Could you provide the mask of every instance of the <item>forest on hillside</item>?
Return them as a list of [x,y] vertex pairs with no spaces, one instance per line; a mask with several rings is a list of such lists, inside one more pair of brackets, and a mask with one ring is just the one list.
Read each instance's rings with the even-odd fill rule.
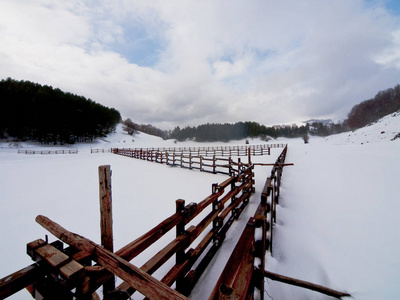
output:
[[164,131],[156,128],[150,125],[140,127],[129,119],[129,123],[124,124],[128,127],[164,138],[170,138],[182,141],[189,139],[201,142],[205,141],[209,142],[216,141],[226,142],[232,140],[238,140],[250,137],[260,137],[265,140],[278,137],[304,137],[309,135],[326,136],[360,128],[378,120],[384,116],[397,111],[400,109],[400,84],[396,86],[377,93],[375,97],[364,101],[354,106],[348,114],[348,118],[340,122],[335,123],[331,122],[324,122],[316,120],[306,122],[301,127],[295,124],[289,125],[279,125],[268,127],[256,122],[218,123],[209,123],[196,126],[176,127],[171,131]]
[[165,131],[148,124],[148,125],[134,123],[130,118],[122,121],[125,131],[129,134],[133,135],[137,132],[143,132],[151,135],[158,136],[164,139],[175,139],[178,141],[191,140],[195,140],[199,142],[209,142],[218,141],[227,142],[231,140],[237,140],[249,138],[259,137],[265,141],[279,137],[303,137],[308,134],[323,136],[341,132],[345,129],[343,123],[333,124],[327,124],[317,121],[309,122],[302,126],[294,125],[279,125],[270,127],[254,122],[221,123],[209,123],[191,127],[187,126],[181,129],[178,125],[173,131]]
[[120,114],[116,109],[106,107],[84,97],[61,91],[60,89],[27,81],[18,81],[9,78],[0,81],[0,100],[1,104],[0,121],[0,138],[6,138],[10,137],[25,140],[36,141],[47,144],[50,143],[59,144],[81,142],[85,141],[90,143],[94,138],[104,136],[113,131],[115,127],[121,120]]
[[352,130],[363,127],[389,114],[400,110],[400,85],[396,85],[395,87],[382,91],[378,92],[374,98],[364,101],[354,106],[349,113],[347,118],[346,123],[349,129]]
[[321,136],[325,136],[343,131],[343,123],[333,124],[325,124],[322,122],[315,121],[299,126],[295,124],[289,125],[279,125],[270,127],[254,122],[238,122],[233,124],[229,123],[221,124],[205,124],[194,127],[187,126],[181,129],[178,125],[170,134],[170,138],[177,139],[179,142],[187,139],[194,139],[199,142],[208,141],[206,142],[217,141],[227,142],[231,140],[238,140],[248,138],[260,137],[267,142],[270,138],[287,137],[291,138],[296,137],[303,137],[306,135],[311,134]]

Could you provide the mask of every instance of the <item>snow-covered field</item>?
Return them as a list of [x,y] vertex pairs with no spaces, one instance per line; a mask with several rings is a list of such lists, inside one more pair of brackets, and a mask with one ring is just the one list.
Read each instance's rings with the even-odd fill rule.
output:
[[[400,139],[391,140],[400,130],[400,115],[385,118],[373,125],[354,132],[323,138],[311,137],[309,145],[299,139],[277,139],[279,143],[289,143],[287,161],[296,165],[284,168],[280,202],[277,213],[273,257],[267,256],[267,267],[270,271],[320,284],[352,294],[354,299],[400,299],[400,226],[399,210]],[[99,243],[98,165],[110,164],[112,171],[112,182],[115,250],[138,237],[174,212],[176,199],[185,199],[187,203],[200,201],[210,194],[212,183],[223,181],[226,177],[171,167],[109,154],[90,154],[90,148],[131,147],[158,147],[205,146],[210,144],[197,144],[193,142],[177,143],[142,134],[132,137],[125,135],[119,127],[117,133],[95,144],[70,146],[79,149],[79,154],[63,155],[33,155],[17,154],[17,148],[6,143],[0,144],[0,189],[1,193],[0,228],[0,278],[33,263],[26,253],[26,243],[49,234],[50,241],[55,239],[34,221],[38,213],[47,216],[71,231],[79,233]],[[256,167],[256,192],[240,221],[230,229],[230,233],[213,264],[207,271],[191,295],[191,299],[207,299],[247,220],[252,215],[260,197],[260,191],[270,171],[269,167]],[[265,299],[330,299],[324,295],[267,280]],[[256,159],[265,162],[274,162],[282,149],[273,149],[271,156]],[[61,147],[45,147],[29,144],[21,144],[22,149],[61,149]],[[31,299],[27,291],[22,291],[9,299]],[[145,257],[140,256],[132,262],[141,267],[151,252]],[[230,145],[244,145],[244,141],[233,141]],[[255,139],[251,143],[257,144],[262,142]],[[222,142],[211,145],[227,145]]]

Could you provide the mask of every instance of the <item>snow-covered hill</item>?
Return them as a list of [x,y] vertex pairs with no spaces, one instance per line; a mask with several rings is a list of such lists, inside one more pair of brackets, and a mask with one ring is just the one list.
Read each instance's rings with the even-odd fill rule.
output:
[[[309,145],[299,139],[280,139],[276,142],[289,144],[287,162],[295,164],[284,168],[280,203],[277,213],[277,223],[274,228],[274,256],[267,255],[267,267],[270,271],[328,286],[335,289],[349,292],[356,299],[400,299],[400,233],[398,174],[400,174],[400,139],[392,140],[400,131],[400,113],[388,116],[369,126],[355,131],[327,137],[311,137]],[[174,212],[176,199],[181,198],[188,202],[198,202],[210,194],[212,183],[224,181],[224,175],[215,175],[165,166],[106,153],[90,154],[90,148],[133,147],[171,147],[245,144],[245,140],[222,143],[175,142],[141,133],[131,137],[118,126],[116,132],[93,144],[78,144],[67,146],[43,146],[31,143],[12,144],[0,143],[0,238],[4,246],[0,248],[0,278],[33,263],[25,253],[26,243],[49,234],[33,221],[38,214],[44,214],[70,230],[99,242],[98,166],[108,164],[112,167],[113,204],[115,249],[119,248],[136,238]],[[245,223],[257,205],[262,187],[271,169],[267,167],[257,167],[255,171],[256,191],[240,222],[236,223],[214,262],[191,295],[191,299],[206,299],[241,233]],[[266,291],[273,299],[331,299],[317,293],[267,280]],[[79,148],[79,154],[65,155],[32,155],[18,154],[15,146],[33,149]],[[282,149],[272,149],[271,156],[256,158],[263,162],[273,162]],[[31,299],[27,291],[22,291],[9,299]],[[133,263],[140,266],[148,257],[139,256]],[[250,143],[257,144],[263,141],[249,139]]]
[[396,112],[386,116],[375,122],[365,127],[349,132],[342,133],[337,135],[333,135],[326,138],[326,141],[333,144],[365,144],[372,143],[389,142],[398,139],[397,142],[400,142],[400,112]]

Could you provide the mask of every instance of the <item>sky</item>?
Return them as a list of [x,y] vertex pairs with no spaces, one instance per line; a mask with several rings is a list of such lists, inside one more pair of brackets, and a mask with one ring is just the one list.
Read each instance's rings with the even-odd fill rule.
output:
[[268,125],[296,122],[316,118],[338,121],[345,119],[352,106],[373,97],[381,90],[393,87],[400,83],[400,0],[253,0],[249,1],[229,0],[72,0],[0,0],[0,79],[28,80],[83,96],[120,111],[123,118],[130,118],[137,123],[151,124],[162,129],[172,129],[176,126],[194,126],[206,123],[232,123],[240,121],[253,121]]

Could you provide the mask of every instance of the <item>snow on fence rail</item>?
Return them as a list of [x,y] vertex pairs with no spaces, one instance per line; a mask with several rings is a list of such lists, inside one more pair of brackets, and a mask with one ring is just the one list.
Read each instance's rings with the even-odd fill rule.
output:
[[75,149],[71,150],[33,150],[18,150],[18,154],[78,154],[78,149]]

